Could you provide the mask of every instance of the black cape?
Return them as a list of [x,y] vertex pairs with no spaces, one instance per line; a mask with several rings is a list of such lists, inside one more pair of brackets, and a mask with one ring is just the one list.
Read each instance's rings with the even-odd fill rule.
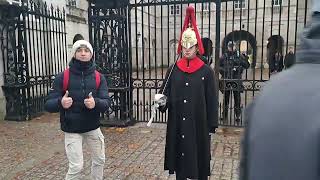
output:
[[214,129],[218,127],[218,99],[216,83],[214,72],[208,65],[203,65],[200,69],[195,72],[190,74],[182,71],[176,66],[172,66],[168,69],[164,83],[166,82],[170,71],[173,67],[173,70],[164,93],[169,98],[166,106],[160,109],[163,113],[168,107],[168,116],[164,166],[165,170],[169,170],[171,174],[176,171],[188,178],[196,178],[210,175],[210,141],[209,132],[214,132]]

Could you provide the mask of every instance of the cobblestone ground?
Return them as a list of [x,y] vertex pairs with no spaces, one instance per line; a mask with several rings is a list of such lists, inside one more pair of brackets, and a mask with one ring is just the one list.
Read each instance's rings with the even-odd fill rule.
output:
[[[0,121],[0,179],[8,180],[12,179],[19,180],[35,180],[52,179],[56,180],[63,179],[67,170],[67,162],[64,149],[63,134],[60,130],[58,116],[55,114],[46,114],[29,122],[22,122]],[[138,123],[130,128],[107,128],[103,127],[102,130],[105,136],[107,157],[104,174],[106,179],[112,180],[117,179],[151,180],[164,179],[175,180],[175,175],[168,176],[168,172],[163,171],[165,136],[166,124],[153,124],[152,128],[147,128],[145,123]],[[212,172],[210,179],[215,180],[234,180],[238,179],[239,152],[239,143],[242,129],[228,128],[224,129],[219,129],[217,134],[213,137],[212,144],[212,150],[213,158],[211,162]],[[83,179],[90,179],[90,155],[85,146],[84,156],[85,162],[84,166]]]

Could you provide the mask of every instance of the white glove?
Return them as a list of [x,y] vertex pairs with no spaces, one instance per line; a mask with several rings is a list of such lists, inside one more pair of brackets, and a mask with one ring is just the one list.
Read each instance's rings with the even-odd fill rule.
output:
[[166,105],[167,99],[167,97],[163,94],[155,94],[154,98],[154,102],[160,106],[162,106]]

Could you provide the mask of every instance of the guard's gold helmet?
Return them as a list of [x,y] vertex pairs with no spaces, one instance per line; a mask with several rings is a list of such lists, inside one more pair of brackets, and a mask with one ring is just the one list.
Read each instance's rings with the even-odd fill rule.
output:
[[195,31],[191,28],[187,28],[183,33],[182,35],[181,42],[182,47],[189,49],[190,48],[198,43],[197,40]]

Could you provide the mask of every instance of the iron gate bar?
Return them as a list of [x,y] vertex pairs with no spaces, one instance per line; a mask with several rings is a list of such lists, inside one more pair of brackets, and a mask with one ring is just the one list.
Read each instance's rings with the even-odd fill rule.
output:
[[[298,0],[296,0],[296,16],[295,23],[296,21],[295,26],[295,36],[294,47],[296,47],[297,43],[297,30],[298,16],[298,11],[299,13],[298,8]],[[296,48],[295,49],[296,51]]]
[[[148,51],[149,49],[148,58],[148,66],[150,69],[151,65],[151,58],[150,47],[151,49],[150,45],[152,42],[151,43],[150,32],[150,25],[151,27],[150,20],[150,15],[148,15],[148,17],[147,21],[149,25],[148,28]],[[151,110],[147,115],[147,119],[150,119],[151,115]],[[151,99],[151,89],[149,89],[149,99]],[[147,6],[147,10],[149,14],[150,12],[150,6]],[[149,108],[151,109],[152,102],[151,104],[151,101],[148,107]],[[151,78],[151,71],[149,71],[149,78]],[[149,3],[149,0],[148,1]]]
[[[305,2],[305,8],[304,21],[304,27],[306,27],[307,20],[308,14],[307,16],[308,2],[307,0]],[[288,7],[289,7],[289,6],[288,5]]]
[[[135,30],[136,38],[135,36],[136,40],[135,42],[136,47],[135,45],[136,49],[138,46],[138,41],[140,37],[137,36],[139,36],[138,33],[138,29],[137,31],[138,27],[137,20],[135,20]],[[139,112],[140,105],[139,103],[140,93],[137,93],[137,100],[136,105],[137,111],[136,109],[137,117],[140,117],[140,110]],[[136,52],[136,65],[140,63],[139,62],[138,56],[139,54],[137,49]],[[139,70],[137,66],[136,71],[136,75],[138,79],[139,77]],[[135,17],[137,17],[137,8],[135,8]],[[134,81],[132,77],[132,74],[131,76],[132,80],[132,83],[133,85]],[[137,0],[135,0],[135,4],[137,4]],[[130,33],[129,36],[131,35]],[[131,14],[130,12],[129,14]],[[130,37],[129,39],[131,39]],[[133,91],[132,89],[131,91]],[[140,35],[141,37],[141,34]],[[133,104],[134,106],[134,103]]]
[[[142,50],[143,48],[141,55],[142,53],[141,59],[142,57],[142,70],[143,68],[142,77],[143,81],[145,78],[145,70],[144,72],[145,64],[145,53],[144,48],[145,50],[144,35],[144,23],[143,25],[144,19],[144,6],[142,6],[141,9],[141,28],[142,34],[141,32],[142,38]],[[145,101],[145,97],[146,93],[145,92],[145,88],[143,88],[143,92],[142,97],[144,103]],[[146,114],[148,113],[142,113],[142,115],[143,119],[147,119]],[[145,108],[146,107],[143,107],[143,111]]]
[[[163,62],[164,56],[163,52],[164,48],[162,41],[163,43],[163,28],[161,28],[160,32],[161,46],[161,65],[162,67],[164,60]],[[161,118],[161,122],[165,122],[164,120],[164,116],[161,116],[160,112],[157,117],[158,118],[160,117]],[[165,69],[161,68],[161,77],[163,80],[164,76],[164,70]],[[163,6],[161,6],[160,9],[161,13],[160,11],[160,16],[163,17]],[[164,27],[163,26],[163,20],[161,17],[160,22],[160,27]]]
[[[129,35],[129,34],[132,30],[131,25],[131,13],[127,13],[128,15],[128,31],[126,31],[126,36],[128,40],[128,42],[127,47],[129,48],[128,51],[128,58],[129,62],[128,67],[128,83],[130,87],[133,82],[132,77],[133,70],[132,72],[132,40]],[[128,93],[129,106],[129,110],[128,114],[130,120],[131,118],[133,121],[133,92],[132,87]]]
[[[219,36],[216,36],[215,45],[215,76],[218,77],[219,77],[219,71],[218,67],[220,66],[219,60],[220,56],[220,41],[221,43],[220,35]],[[219,32],[219,35],[221,31],[220,23],[221,25],[221,0],[216,0],[216,30],[215,28],[216,33]],[[217,84],[219,83],[219,79],[217,77]],[[210,8],[209,12],[211,10]],[[210,23],[209,26],[210,28]],[[209,37],[210,39],[210,34]],[[219,90],[218,88],[217,91]],[[210,30],[209,31],[210,33]],[[226,35],[226,32],[225,33]],[[218,98],[219,100],[219,97]]]
[[[24,14],[23,15],[21,24],[23,24],[23,26],[19,27],[25,29],[21,31],[20,32],[18,35],[22,36],[21,37],[22,40],[23,38],[22,47],[23,49],[20,53],[19,64],[21,67],[20,66],[19,71],[21,71],[21,78],[22,76],[23,80],[21,80],[24,84],[25,87],[27,87],[26,90],[23,91],[22,96],[24,96],[22,100],[26,102],[25,111],[23,111],[27,114],[25,119],[29,119],[31,109],[30,107],[30,103],[29,98],[30,98],[29,79],[30,79],[28,67],[29,63],[28,62],[28,52],[25,50],[27,46],[26,37],[27,34],[25,28],[26,26],[26,18]],[[23,54],[22,51],[23,51],[25,53]],[[26,77],[23,77],[24,76]]]
[[[287,30],[286,45],[286,52],[288,52],[288,48],[289,34],[289,29],[290,23],[287,23]],[[291,1],[289,0],[288,3],[288,14],[290,14],[290,5]],[[289,22],[290,18],[290,16],[287,17],[287,22]],[[307,16],[305,13],[305,22],[306,20],[306,16]],[[307,1],[306,2],[307,4]]]
[[[246,31],[249,32],[250,32],[250,7],[251,3],[250,0],[248,0],[247,18],[247,24]],[[246,91],[245,93],[245,106],[247,106],[248,102],[247,98],[249,97],[248,93]],[[254,52],[253,53],[253,59],[256,59],[256,54],[258,53]],[[248,71],[246,71],[246,79],[248,79]],[[249,44],[248,42],[246,48],[249,49]],[[255,74],[255,68],[253,68],[253,74]],[[253,90],[252,95],[254,98],[254,92]],[[255,76],[253,79],[253,82],[255,82]],[[248,33],[247,39],[249,39],[249,35]],[[249,68],[253,66],[252,65],[251,63]],[[256,39],[255,36],[254,39]],[[242,122],[242,119],[241,120]]]
[[[255,25],[254,30],[255,28],[254,33],[254,38],[257,39],[257,24],[256,26],[257,22],[257,18],[255,18]],[[258,3],[256,3],[255,10],[255,17],[259,16],[258,15]],[[254,83],[256,80],[255,74],[256,72],[256,68],[253,68],[253,74],[254,74],[253,79]],[[256,61],[255,59],[257,58],[255,57],[253,57],[253,61]],[[255,95],[255,91],[253,91],[253,98]]]
[[[264,30],[265,26],[265,18],[266,4],[266,0],[264,0],[263,9],[263,19],[262,26],[262,30]],[[264,51],[264,43],[262,43],[261,54],[261,59],[260,66],[263,66],[263,59],[264,55],[263,57],[264,53],[263,55]],[[260,68],[260,80],[264,79],[263,78],[263,70],[264,69]],[[262,35],[261,38],[262,38],[261,42],[264,42],[264,35]],[[270,70],[269,72],[269,79],[270,77]]]

